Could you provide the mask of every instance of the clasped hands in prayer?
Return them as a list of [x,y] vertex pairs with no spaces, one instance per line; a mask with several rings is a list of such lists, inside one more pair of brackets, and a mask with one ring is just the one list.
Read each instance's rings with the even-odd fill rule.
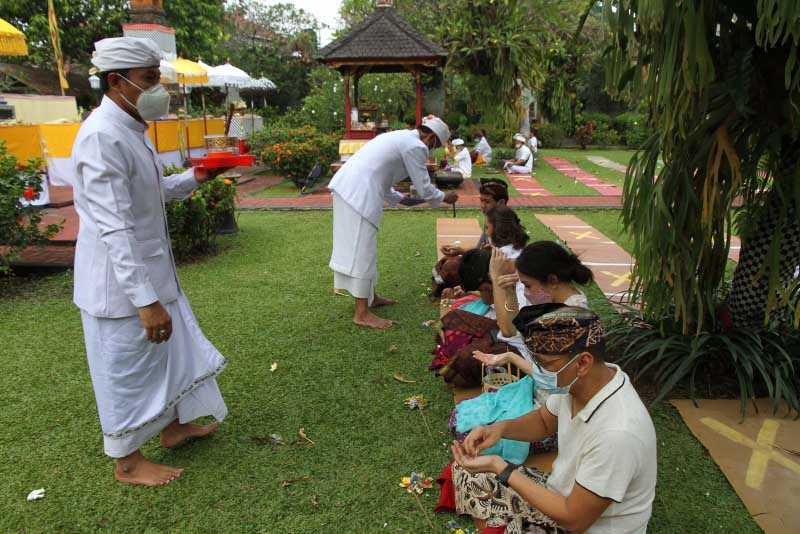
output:
[[493,246],[489,267],[489,275],[491,279],[496,285],[502,289],[507,290],[515,289],[516,284],[519,280],[515,265],[513,260],[508,259],[504,253],[499,249]]

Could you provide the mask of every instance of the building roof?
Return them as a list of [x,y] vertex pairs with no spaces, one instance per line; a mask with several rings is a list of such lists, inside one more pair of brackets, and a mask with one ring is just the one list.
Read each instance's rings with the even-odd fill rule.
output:
[[406,60],[424,60],[425,62],[444,63],[447,55],[446,50],[417,31],[398,15],[393,7],[377,7],[371,14],[348,33],[321,49],[318,56],[321,61],[327,63],[356,64],[361,60],[369,60],[373,63],[380,60],[396,63]]

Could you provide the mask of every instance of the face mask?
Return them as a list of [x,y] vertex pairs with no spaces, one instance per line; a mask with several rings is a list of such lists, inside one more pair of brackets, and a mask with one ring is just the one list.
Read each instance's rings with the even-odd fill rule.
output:
[[569,385],[558,387],[558,374],[562,372],[572,364],[581,354],[577,354],[557,372],[550,371],[541,367],[535,362],[532,367],[532,377],[535,383],[537,389],[549,395],[556,394],[567,394],[578,378],[577,376]]
[[169,110],[170,95],[160,83],[158,83],[146,90],[142,90],[139,86],[135,84],[123,76],[120,76],[135,87],[141,90],[140,94],[135,105],[128,100],[123,94],[122,97],[129,105],[135,107],[140,116],[144,120],[155,120],[167,114]]
[[553,302],[553,299],[549,292],[539,289],[532,291],[526,290],[524,294],[527,300],[533,305],[546,304]]

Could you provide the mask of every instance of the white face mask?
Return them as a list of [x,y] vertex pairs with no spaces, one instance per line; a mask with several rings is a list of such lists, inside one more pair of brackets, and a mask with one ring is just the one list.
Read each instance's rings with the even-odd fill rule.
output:
[[558,387],[558,375],[571,365],[582,353],[578,353],[558,371],[550,371],[545,369],[535,362],[532,368],[532,377],[535,383],[537,389],[540,389],[549,394],[567,394],[578,378],[577,376],[571,383],[565,386]]
[[120,93],[123,99],[130,105],[135,107],[140,116],[144,120],[155,120],[167,114],[169,110],[170,96],[164,87],[159,83],[145,90],[132,82],[125,77],[121,75],[120,76],[133,86],[141,90],[140,94],[135,105],[127,99],[124,95]]

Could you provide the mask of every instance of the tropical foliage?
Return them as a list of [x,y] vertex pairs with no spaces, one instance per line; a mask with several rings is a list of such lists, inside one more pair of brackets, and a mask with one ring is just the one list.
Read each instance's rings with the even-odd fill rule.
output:
[[[798,282],[791,279],[800,258],[798,203],[800,199],[800,106],[800,64],[797,60],[800,41],[800,3],[776,0],[663,2],[655,0],[627,0],[605,3],[605,14],[613,40],[606,52],[609,89],[619,92],[625,90],[647,103],[648,125],[658,125],[658,134],[647,139],[631,163],[625,183],[623,222],[634,238],[633,253],[638,262],[634,272],[633,293],[649,318],[671,317],[681,324],[683,333],[702,333],[716,324],[717,293],[725,275],[729,239],[735,228],[742,232],[743,247],[729,299],[732,324],[757,329],[769,319],[770,312],[787,303],[784,297]],[[734,227],[735,206],[741,199],[742,209]],[[655,180],[660,157],[665,164]],[[795,303],[795,317],[800,318],[800,305]],[[761,170],[768,179],[758,178]]]
[[338,158],[338,148],[339,136],[321,132],[311,125],[294,128],[266,128],[256,133],[249,141],[252,151],[259,156],[262,163],[275,172],[290,179],[295,179],[307,176],[314,166],[318,163],[326,170]]
[[[225,219],[233,213],[236,193],[236,183],[232,180],[220,176],[201,185],[185,200],[167,202],[165,206],[173,253],[178,261],[215,251],[217,231]],[[165,175],[174,174],[185,170],[175,166],[169,166],[165,168]]]
[[25,168],[19,168],[17,159],[8,153],[4,142],[0,141],[0,275],[8,270],[10,262],[27,246],[44,243],[59,230],[59,225],[52,224],[41,228],[42,217],[39,210],[23,203],[21,199],[34,200],[41,192],[42,177],[39,171],[41,161],[31,160]]

